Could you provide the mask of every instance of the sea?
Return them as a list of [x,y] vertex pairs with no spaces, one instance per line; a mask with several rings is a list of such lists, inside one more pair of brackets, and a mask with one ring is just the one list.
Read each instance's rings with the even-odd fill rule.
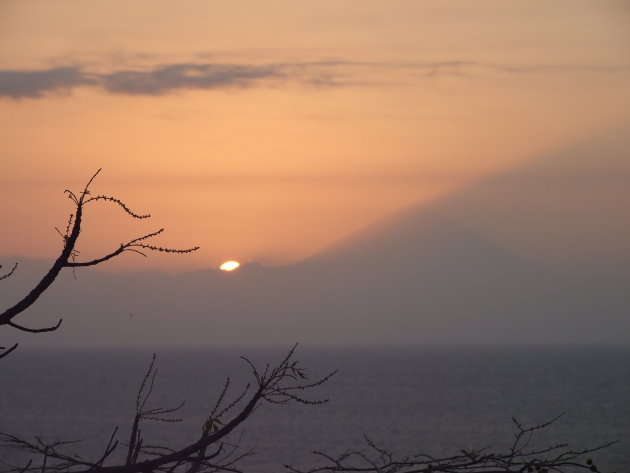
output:
[[[444,456],[458,455],[462,449],[488,448],[495,452],[509,449],[517,430],[513,418],[525,426],[540,424],[560,416],[554,423],[536,433],[531,446],[548,446],[562,443],[575,450],[617,441],[615,445],[589,455],[603,472],[630,472],[630,346],[543,345],[533,346],[330,347],[297,346],[294,357],[312,380],[338,370],[327,383],[302,394],[312,400],[329,400],[319,405],[288,404],[280,405],[263,404],[229,439],[235,447],[234,457],[245,454],[236,467],[244,471],[267,473],[286,471],[284,464],[305,470],[326,463],[315,451],[336,456],[350,448],[373,453],[366,440],[400,458],[417,454]],[[229,376],[231,385],[225,400],[235,399],[249,382],[255,381],[245,357],[262,370],[266,363],[278,363],[291,347],[162,348],[107,349],[101,348],[19,349],[0,362],[0,431],[43,441],[73,440],[64,451],[90,459],[98,459],[116,426],[120,446],[112,461],[122,458],[133,419],[138,389],[155,352],[157,373],[147,407],[172,408],[185,401],[183,407],[169,416],[179,422],[147,422],[141,426],[145,445],[167,446],[176,449],[198,439],[206,419]],[[6,469],[5,463],[25,461],[25,454],[0,446],[0,471]],[[231,411],[221,419],[228,421]]]

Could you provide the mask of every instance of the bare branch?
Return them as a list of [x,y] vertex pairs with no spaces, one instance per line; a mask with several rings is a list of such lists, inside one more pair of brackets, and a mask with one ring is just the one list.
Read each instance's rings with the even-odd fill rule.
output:
[[38,333],[49,332],[57,330],[61,324],[63,320],[60,318],[56,325],[48,327],[36,329],[26,327],[22,326],[10,321],[7,325],[8,325],[21,331],[32,333]]
[[0,359],[1,359],[8,355],[17,348],[19,344],[17,343],[16,343],[8,349],[5,349],[5,347],[0,347],[1,350],[3,350],[1,354],[0,352]]
[[85,204],[92,202],[101,200],[114,203],[120,206],[126,213],[134,218],[139,219],[145,219],[150,218],[150,214],[138,214],[129,209],[126,204],[119,199],[110,196],[100,195],[98,196],[91,197],[85,201]]
[[[116,250],[100,258],[85,262],[76,262],[75,258],[79,255],[76,245],[82,229],[84,206],[90,202],[101,201],[113,203],[119,206],[129,215],[134,218],[145,219],[150,215],[142,215],[132,212],[127,205],[119,199],[102,195],[90,197],[90,186],[102,169],[98,169],[91,177],[81,192],[77,194],[69,190],[64,191],[75,206],[75,210],[70,216],[67,223],[65,233],[57,229],[63,240],[63,249],[49,270],[28,294],[11,307],[0,313],[0,326],[7,325],[18,330],[31,333],[40,333],[54,331],[59,327],[61,320],[54,326],[41,328],[28,328],[14,322],[13,318],[31,307],[56,279],[63,268],[69,267],[73,268],[96,265],[105,262],[126,251],[131,251],[145,255],[140,250],[146,250],[178,254],[191,253],[199,248],[177,249],[152,245],[143,242],[162,233],[163,229],[131,240],[123,244]],[[0,276],[0,281],[9,277],[15,272],[17,267],[17,262],[8,273]],[[9,350],[2,353],[1,358],[7,355],[15,349],[16,345]]]
[[147,249],[153,251],[178,254],[184,254],[193,252],[199,249],[198,246],[186,249],[178,249],[156,246],[140,243],[141,242],[163,233],[164,229],[163,228],[155,232],[133,239],[126,243],[120,245],[118,249],[105,256],[90,261],[82,262],[70,261],[66,263],[65,267],[82,267],[93,266],[109,260],[125,251],[132,251],[140,254],[146,256],[145,254],[137,250],[137,248]]
[[[3,280],[8,278],[13,275],[16,270],[18,266],[18,265],[17,261],[13,266],[11,270],[7,273],[3,275],[0,276],[0,280]],[[2,265],[0,265],[0,270],[2,267]]]
[[[220,407],[227,394],[229,383],[224,386],[197,441],[178,449],[164,446],[146,444],[141,435],[141,423],[149,419],[165,422],[176,422],[181,420],[163,417],[179,410],[183,404],[172,408],[147,408],[155,377],[155,356],[142,380],[136,399],[136,412],[131,430],[126,460],[123,465],[105,465],[118,444],[115,438],[117,430],[113,432],[102,454],[94,461],[64,452],[61,448],[73,443],[60,441],[46,442],[36,436],[34,442],[14,435],[0,433],[0,447],[16,448],[31,453],[46,461],[46,472],[105,473],[142,473],[150,471],[174,471],[184,469],[189,473],[199,473],[215,471],[239,471],[235,465],[239,460],[252,454],[251,450],[243,452],[239,449],[240,441],[233,443],[228,440],[228,436],[246,421],[253,412],[264,402],[276,403],[286,393],[286,401],[306,402],[311,405],[319,405],[327,400],[302,400],[288,391],[300,387],[306,389],[310,386],[318,386],[333,374],[310,383],[305,373],[296,381],[295,372],[304,372],[292,358],[295,347],[275,366],[266,366],[262,374],[249,361],[256,379],[256,389],[246,401],[245,397],[249,391],[249,385],[220,411]],[[219,416],[224,416],[238,407],[238,411],[231,419],[219,420]],[[28,466],[27,471],[34,471],[36,467]]]
[[[324,460],[324,465],[306,470],[301,470],[290,465],[285,466],[294,473],[339,472],[350,473],[507,473],[541,472],[546,473],[550,471],[561,472],[572,472],[578,470],[599,471],[591,459],[583,459],[587,455],[608,447],[616,442],[611,442],[591,448],[579,450],[569,450],[565,444],[544,447],[528,451],[524,450],[529,440],[522,443],[524,438],[530,434],[549,427],[558,420],[560,416],[546,422],[526,428],[515,419],[513,421],[517,427],[514,444],[504,453],[491,452],[488,448],[473,450],[461,450],[459,454],[447,457],[436,457],[423,453],[397,458],[389,451],[378,446],[366,436],[367,450],[346,450],[342,454],[335,456],[321,452],[312,452],[318,457]],[[560,453],[553,453],[562,448]]]
[[46,290],[54,281],[71,256],[80,233],[83,213],[83,202],[85,198],[89,193],[89,186],[100,171],[100,168],[90,179],[82,192],[78,198],[71,192],[67,192],[76,205],[76,209],[74,221],[72,228],[69,234],[65,239],[64,246],[61,253],[48,272],[30,292],[27,296],[22,299],[16,304],[0,314],[0,325],[7,325],[11,320],[15,316],[29,308]]

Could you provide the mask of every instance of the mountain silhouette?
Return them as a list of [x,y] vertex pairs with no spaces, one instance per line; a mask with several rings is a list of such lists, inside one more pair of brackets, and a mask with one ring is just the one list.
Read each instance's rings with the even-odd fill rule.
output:
[[[59,316],[65,317],[61,330],[55,333],[24,337],[31,344],[84,345],[154,345],[289,344],[298,341],[314,344],[523,343],[628,342],[630,298],[630,224],[625,211],[630,198],[630,167],[617,140],[607,140],[549,158],[483,180],[442,199],[397,213],[345,238],[317,254],[298,263],[281,267],[266,267],[252,262],[229,274],[211,268],[175,275],[153,271],[115,274],[93,269],[66,272],[20,320],[26,326],[53,326]],[[0,298],[6,306],[27,292],[46,269],[42,261],[22,260],[20,271],[0,284]]]
[[[564,281],[432,211],[417,207],[384,220],[344,240],[323,252],[298,264],[281,267],[266,267],[251,263],[232,273],[209,270],[173,275],[157,272],[127,273],[116,274],[93,270],[77,272],[77,279],[67,272],[25,317],[31,325],[55,323],[55,315],[63,314],[65,321],[60,332],[29,339],[29,343],[120,345],[159,345],[284,344],[300,341],[312,344],[523,343],[585,341],[602,322],[590,312],[588,303]],[[19,293],[18,282],[26,288],[25,267],[22,278],[0,289]]]
[[604,136],[584,140],[571,148],[553,153],[473,183],[432,203],[433,210],[509,250],[550,270],[567,275],[583,274],[605,279],[610,276],[623,277],[630,283],[630,219],[627,214],[630,200],[630,125],[622,126]]

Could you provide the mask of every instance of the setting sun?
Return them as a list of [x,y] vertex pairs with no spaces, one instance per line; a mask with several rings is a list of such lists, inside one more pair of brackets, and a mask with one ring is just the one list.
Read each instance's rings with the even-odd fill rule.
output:
[[240,265],[240,263],[236,261],[232,260],[224,262],[220,267],[220,270],[229,272],[234,270],[238,268]]

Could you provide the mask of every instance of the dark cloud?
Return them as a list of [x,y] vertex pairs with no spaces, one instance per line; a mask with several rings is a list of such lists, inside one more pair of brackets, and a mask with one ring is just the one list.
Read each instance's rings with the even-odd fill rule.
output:
[[83,73],[76,67],[59,67],[51,69],[38,71],[8,70],[0,70],[0,96],[10,97],[15,99],[29,97],[40,97],[46,93],[57,92],[68,92],[76,86],[93,84],[93,80],[87,75]]
[[92,73],[80,67],[58,67],[45,70],[28,71],[22,70],[0,70],[0,97],[18,98],[34,98],[53,93],[67,93],[79,86],[97,87],[113,94],[140,95],[162,95],[181,90],[197,90],[227,88],[245,88],[257,85],[273,85],[290,81],[317,87],[334,87],[373,84],[376,76],[380,73],[394,70],[405,71],[409,74],[426,77],[450,75],[472,75],[480,72],[517,74],[530,73],[587,72],[602,72],[609,73],[628,72],[628,66],[602,67],[587,65],[544,66],[536,65],[510,66],[494,64],[485,64],[467,61],[401,62],[360,62],[340,60],[327,61],[283,62],[259,65],[214,63],[179,63],[159,65],[145,70],[122,69],[107,73]]
[[191,64],[175,64],[160,67],[149,71],[123,71],[101,76],[100,85],[110,93],[116,93],[138,95],[158,95],[181,89],[212,89],[226,87],[249,87],[253,82],[265,79],[282,79],[284,74],[279,66],[256,66],[221,64],[207,64],[203,65]]
[[144,71],[124,70],[106,74],[89,73],[77,67],[62,67],[36,71],[24,71],[0,70],[0,96],[8,97],[16,99],[40,97],[46,94],[71,91],[74,87],[85,86],[99,87],[110,93],[134,95],[160,95],[183,89],[208,89],[237,87],[244,88],[263,80],[283,80],[287,74],[285,65],[266,65],[262,66],[231,64],[197,64],[181,63],[178,64],[158,66],[153,69]]

